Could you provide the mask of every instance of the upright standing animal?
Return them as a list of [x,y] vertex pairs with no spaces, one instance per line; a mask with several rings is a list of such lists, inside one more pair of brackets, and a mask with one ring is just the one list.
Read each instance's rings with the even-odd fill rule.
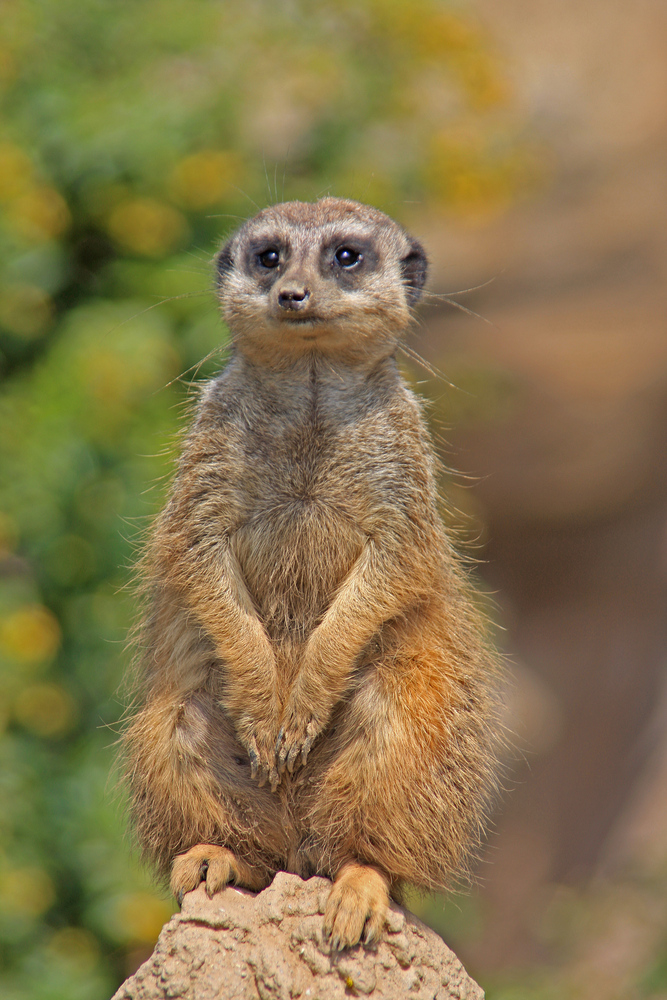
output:
[[385,214],[353,201],[326,197],[316,203],[287,202],[265,209],[242,226],[217,255],[218,292],[234,348],[228,365],[202,392],[167,505],[156,521],[141,565],[147,606],[139,637],[143,692],[123,738],[136,827],[145,852],[165,874],[179,899],[203,880],[210,895],[231,882],[258,891],[279,871],[330,876],[334,881],[323,922],[335,949],[379,939],[389,897],[404,882],[435,889],[449,884],[478,840],[494,775],[493,662],[465,575],[438,516],[433,452],[417,400],[400,377],[394,356],[427,275],[423,247]]

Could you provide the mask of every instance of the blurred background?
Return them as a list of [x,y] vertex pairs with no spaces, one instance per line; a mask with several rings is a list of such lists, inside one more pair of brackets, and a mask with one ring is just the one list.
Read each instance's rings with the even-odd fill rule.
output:
[[499,645],[508,657],[506,790],[470,893],[410,903],[457,951],[492,1000],[656,1000],[667,997],[667,724],[665,597],[667,561],[667,169],[667,11],[659,1],[413,0],[247,0],[243,5],[205,0],[1,0],[0,27],[0,993],[9,1000],[104,999],[148,954],[173,905],[135,858],[113,769],[133,600],[128,584],[138,541],[164,495],[192,385],[220,369],[227,339],[211,289],[211,258],[221,239],[259,206],[329,193],[366,200],[397,218],[426,244],[432,260],[431,282],[403,362],[407,376],[431,401],[427,411],[446,467],[442,484],[463,542],[474,555]]

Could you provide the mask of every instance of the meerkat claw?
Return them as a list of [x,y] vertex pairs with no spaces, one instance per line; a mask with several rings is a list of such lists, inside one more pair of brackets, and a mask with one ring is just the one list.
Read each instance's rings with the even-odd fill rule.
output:
[[[272,760],[272,754],[264,755],[260,754],[255,737],[250,737],[246,745],[248,755],[250,763],[252,779],[258,779],[258,786],[263,787],[268,781],[273,785],[275,770],[275,759]],[[266,755],[269,759],[262,759]]]
[[308,725],[306,738],[301,749],[302,764],[305,765],[307,760],[308,755],[312,747],[314,741],[317,735],[316,728],[314,721],[311,721]]
[[363,936],[365,945],[377,942],[382,934],[389,900],[387,879],[377,869],[355,862],[350,862],[341,869],[337,876],[326,904],[324,923],[324,929],[330,936],[332,952],[357,945]]
[[276,746],[278,770],[281,775],[287,769],[290,774],[294,772],[295,767],[300,758],[301,765],[305,765],[311,749],[320,729],[315,720],[311,719],[305,728],[305,735],[299,732],[299,727],[293,727],[297,731],[286,737],[284,725],[281,729]]
[[251,778],[254,779],[257,777],[259,766],[259,756],[254,739],[247,745],[247,750],[251,767]]
[[283,726],[280,730],[276,744],[275,752],[276,754],[276,766],[279,782],[287,766],[288,766],[287,761],[289,750],[287,743],[285,741],[285,727]]
[[295,764],[297,759],[299,755],[299,748],[298,743],[291,748],[287,757],[287,768],[289,773],[293,773]]
[[298,753],[298,748],[295,750],[285,738],[283,733],[283,742],[278,757],[277,763],[280,775],[282,775],[286,769],[291,773],[293,772],[294,759],[296,754]]
[[363,942],[366,947],[371,947],[377,945],[381,938],[384,925],[384,914],[380,912],[375,912],[368,918],[366,926],[366,931],[364,935]]

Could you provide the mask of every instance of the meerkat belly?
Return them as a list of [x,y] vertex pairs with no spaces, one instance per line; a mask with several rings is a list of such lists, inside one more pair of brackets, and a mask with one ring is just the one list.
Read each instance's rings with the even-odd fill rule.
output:
[[256,513],[235,534],[232,541],[248,590],[270,635],[277,639],[290,637],[298,642],[317,624],[363,548],[365,537],[341,512],[319,500],[289,499]]

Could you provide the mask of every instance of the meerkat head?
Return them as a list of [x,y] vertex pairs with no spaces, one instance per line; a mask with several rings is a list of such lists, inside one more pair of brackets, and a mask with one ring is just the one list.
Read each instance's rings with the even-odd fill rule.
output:
[[255,358],[273,363],[315,352],[352,361],[373,360],[392,354],[410,319],[410,308],[418,299],[426,277],[427,262],[423,247],[390,218],[379,211],[356,202],[329,197],[315,203],[289,202],[267,208],[244,224],[217,254],[218,293],[237,348]]

